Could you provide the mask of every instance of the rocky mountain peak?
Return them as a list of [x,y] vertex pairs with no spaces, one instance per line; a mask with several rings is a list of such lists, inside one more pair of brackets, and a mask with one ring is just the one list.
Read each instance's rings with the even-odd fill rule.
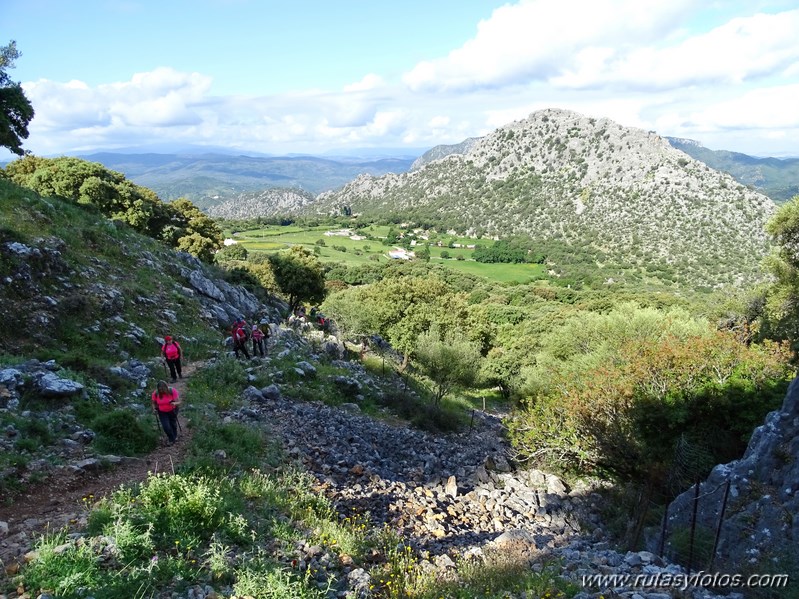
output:
[[357,179],[340,190],[322,194],[308,210],[318,213],[338,213],[344,206],[367,217],[395,215],[405,220],[438,223],[442,229],[478,236],[528,235],[544,244],[554,241],[595,254],[595,266],[612,265],[608,278],[619,277],[619,269],[660,270],[693,285],[717,286],[750,282],[760,277],[760,262],[769,249],[764,224],[777,207],[772,200],[737,183],[731,176],[714,170],[676,149],[656,133],[622,126],[608,119],[596,119],[565,110],[546,109],[509,124],[474,142],[465,153],[452,153],[408,173]]

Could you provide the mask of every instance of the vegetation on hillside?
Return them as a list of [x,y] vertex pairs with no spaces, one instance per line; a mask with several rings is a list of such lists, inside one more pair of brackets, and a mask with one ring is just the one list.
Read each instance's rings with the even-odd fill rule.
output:
[[110,171],[98,163],[92,163],[76,158],[64,157],[52,159],[27,156],[11,163],[4,169],[4,176],[18,185],[31,189],[43,197],[57,197],[97,209],[104,216],[124,223],[141,233],[163,242],[169,246],[186,251],[206,262],[211,262],[215,251],[220,248],[222,243],[221,232],[213,220],[204,214],[187,199],[180,199],[168,204],[161,201],[155,193],[148,189],[131,183],[122,174]]
[[[452,156],[409,175],[357,180],[325,201],[345,218],[326,217],[292,232],[305,237],[286,250],[271,226],[251,232],[247,246],[222,249],[222,227],[185,198],[170,203],[99,164],[72,158],[47,159],[27,156],[8,165],[0,178],[0,349],[3,364],[30,358],[53,361],[90,387],[84,400],[96,407],[100,384],[133,394],[132,384],[113,372],[116,363],[157,353],[156,336],[176,330],[212,363],[191,382],[195,435],[188,462],[171,476],[153,476],[92,506],[87,535],[78,541],[59,534],[45,538],[18,582],[34,592],[52,590],[62,597],[145,596],[165,588],[185,590],[188,581],[227,584],[237,595],[321,597],[319,581],[285,561],[293,542],[303,539],[321,546],[335,562],[346,559],[370,568],[379,597],[485,596],[485,589],[555,596],[563,586],[550,572],[463,563],[457,587],[415,568],[407,545],[389,530],[337,512],[316,483],[287,461],[261,430],[230,417],[246,387],[279,384],[296,398],[345,403],[350,394],[323,382],[349,372],[332,358],[318,358],[326,377],[306,378],[294,358],[311,359],[300,343],[286,347],[259,369],[217,356],[219,329],[185,284],[187,255],[179,259],[172,249],[184,250],[208,263],[215,274],[265,297],[271,292],[283,294],[291,310],[305,302],[321,304],[343,340],[369,346],[381,365],[366,364],[376,374],[395,364],[403,379],[389,378],[395,393],[363,397],[363,411],[384,415],[386,409],[426,428],[456,429],[477,395],[490,397],[509,412],[507,424],[517,463],[543,465],[569,475],[589,475],[671,491],[742,453],[753,428],[780,403],[792,372],[799,333],[795,307],[799,296],[799,197],[785,205],[761,232],[774,207],[723,176],[662,148],[657,140],[598,121],[548,112],[501,130],[474,144],[465,157]],[[75,404],[75,416],[98,431],[97,445],[137,455],[154,444],[132,408],[89,419],[87,405]],[[6,422],[24,432],[15,451],[27,455],[52,440],[50,429],[10,416]],[[496,269],[524,266],[529,276],[488,279],[458,270],[460,263]],[[769,246],[768,233],[778,247],[768,263],[776,283],[729,292],[765,278],[759,262]],[[382,256],[392,247],[419,248],[419,260],[389,263]],[[324,236],[332,224],[352,226],[359,235]],[[675,458],[688,445],[691,459]]]
[[775,208],[772,201],[676,150],[654,134],[622,127],[606,119],[589,119],[567,111],[544,110],[482,138],[465,155],[455,155],[427,164],[416,172],[378,177],[360,177],[337,192],[323,193],[307,211],[319,214],[358,214],[366,221],[390,221],[424,229],[449,230],[475,237],[526,235],[547,259],[546,264],[558,274],[568,274],[568,255],[576,255],[596,279],[637,283],[653,280],[683,288],[749,285],[764,278],[759,263],[768,251],[768,240],[763,227]]
[[799,158],[761,158],[724,150],[711,150],[694,141],[676,138],[666,138],[671,145],[716,170],[730,174],[740,183],[751,187],[765,194],[778,203],[786,202],[799,193]]

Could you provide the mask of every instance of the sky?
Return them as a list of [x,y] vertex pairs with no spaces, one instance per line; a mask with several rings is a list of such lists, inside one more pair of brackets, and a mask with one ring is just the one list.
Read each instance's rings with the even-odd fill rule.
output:
[[369,147],[417,155],[428,148],[483,135],[543,108],[561,108],[670,136],[694,139],[711,149],[736,151],[756,156],[799,156],[799,0],[404,0],[400,3],[375,0],[0,0],[0,47],[14,40],[21,55],[7,74],[22,86],[35,111],[23,148],[42,157],[101,150],[171,151],[184,146],[223,148],[243,154],[346,153]]

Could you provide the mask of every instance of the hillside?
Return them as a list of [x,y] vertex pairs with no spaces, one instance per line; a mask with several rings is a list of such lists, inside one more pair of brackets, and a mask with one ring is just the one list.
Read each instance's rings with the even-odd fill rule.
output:
[[270,188],[263,191],[242,193],[207,208],[206,213],[214,218],[237,219],[244,219],[288,215],[298,212],[305,206],[313,202],[316,196],[300,189],[276,188]]
[[799,158],[759,158],[740,153],[723,150],[710,150],[694,140],[668,137],[667,141],[674,147],[703,162],[712,168],[729,174],[742,184],[749,186],[768,196],[776,202],[784,202],[799,194]]
[[593,119],[563,110],[544,110],[501,128],[476,142],[466,154],[453,154],[413,172],[375,177],[362,175],[339,191],[323,193],[309,210],[318,213],[339,213],[346,208],[369,219],[396,219],[477,236],[527,235],[543,244],[557,242],[574,252],[588,255],[594,267],[602,269],[608,282],[633,274],[697,286],[739,285],[761,278],[759,263],[769,249],[763,226],[776,207],[770,199],[739,184],[728,175],[713,170],[674,148],[656,134],[624,127],[606,119]]
[[[224,281],[225,272],[206,265],[187,253],[176,252],[121,223],[105,219],[96,210],[55,198],[42,199],[35,193],[0,178],[0,300],[0,353],[54,360],[79,371],[103,372],[103,364],[112,365],[120,360],[149,358],[158,351],[157,338],[176,331],[201,348],[219,343],[221,332],[241,313],[277,318],[278,299],[270,298],[271,307],[245,289]],[[21,323],[31,325],[20,335]]]
[[[645,551],[617,552],[598,510],[606,502],[596,481],[569,480],[511,461],[504,409],[470,407],[460,417],[430,407],[424,385],[391,369],[392,353],[377,335],[357,354],[336,338],[304,326],[287,327],[280,317],[287,306],[261,288],[257,295],[235,284],[241,274],[212,267],[102,216],[95,207],[38,195],[0,178],[0,428],[5,432],[0,441],[0,558],[7,576],[0,579],[0,592],[10,598],[51,595],[71,599],[83,597],[289,597],[484,597],[486,590],[505,597],[576,596],[599,599],[618,583],[593,578],[597,562],[606,565],[602,573],[624,575],[685,573],[683,569]],[[157,357],[164,334],[179,338],[189,365],[180,382],[183,426],[178,445],[158,448],[159,431],[148,409],[150,389],[164,373]],[[222,343],[227,325],[240,314],[270,326],[267,355],[245,361],[233,359]],[[452,316],[455,303],[439,280],[429,303]],[[539,300],[557,295],[554,290],[539,289],[545,296],[530,297],[542,322],[561,320]],[[699,587],[683,596],[707,599],[714,596]],[[534,344],[520,336],[519,349],[529,356]],[[519,311],[518,299],[496,305]],[[562,289],[564,302],[572,310],[571,290]],[[399,277],[403,284],[436,277]],[[623,597],[637,590],[626,585]]]
[[466,154],[479,140],[479,138],[469,138],[457,144],[441,145],[433,147],[413,162],[410,171],[418,170],[429,163],[446,157],[452,154]]
[[340,187],[360,174],[382,175],[386,173],[395,173],[407,171],[413,160],[400,158],[393,159],[357,160],[332,159],[308,156],[266,157],[236,156],[217,154],[133,154],[97,153],[80,158],[103,164],[106,168],[123,173],[129,180],[153,190],[165,201],[186,197],[203,209],[250,192],[261,192],[272,187],[301,189],[314,194]]
[[[598,521],[587,486],[571,490],[559,478],[538,471],[510,472],[497,415],[473,414],[468,434],[436,435],[360,414],[371,405],[419,406],[420,398],[398,375],[348,359],[342,343],[312,331],[306,335],[279,324],[283,304],[224,281],[227,274],[102,217],[93,208],[39,195],[0,179],[0,429],[0,565],[0,592],[3,596],[112,597],[302,597],[357,596],[392,597],[395,585],[434,584],[435,596],[452,596],[443,574],[457,572],[454,557],[470,552],[484,563],[478,570],[518,597],[528,588],[571,589],[595,557],[582,538]],[[176,446],[160,447],[149,409],[149,392],[163,372],[156,356],[165,333],[180,339],[188,364],[180,387],[182,431]],[[224,329],[239,314],[271,324],[268,356],[243,363],[225,356]],[[538,550],[538,542],[547,544],[536,561],[567,559],[572,568],[530,572],[528,560],[508,564],[503,552]],[[617,561],[621,573],[637,572],[605,545],[597,555]],[[481,590],[483,579],[466,584]]]

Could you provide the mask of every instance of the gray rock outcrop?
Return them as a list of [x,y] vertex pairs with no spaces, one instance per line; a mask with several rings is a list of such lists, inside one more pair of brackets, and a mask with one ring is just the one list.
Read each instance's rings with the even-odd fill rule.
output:
[[[799,540],[799,464],[799,377],[791,383],[781,409],[770,413],[763,424],[754,431],[744,456],[739,460],[716,466],[705,482],[700,485],[700,498],[697,502],[697,528],[713,538],[721,515],[725,487],[729,482],[729,496],[720,531],[715,563],[735,567],[754,567],[765,564],[795,567],[797,556],[793,553]],[[694,501],[695,487],[676,498],[669,507],[668,529],[673,533],[690,527]],[[671,533],[667,552],[677,552]]]

